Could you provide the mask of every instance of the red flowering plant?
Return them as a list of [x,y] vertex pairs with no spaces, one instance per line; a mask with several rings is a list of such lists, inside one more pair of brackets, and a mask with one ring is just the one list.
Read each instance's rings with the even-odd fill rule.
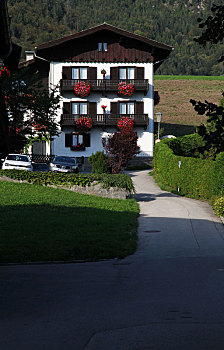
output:
[[101,105],[101,109],[102,107],[104,114],[107,107],[106,105]]
[[4,66],[3,66],[1,67],[0,68],[0,78],[10,77],[10,73],[8,69]]
[[76,95],[81,97],[85,97],[89,95],[90,93],[91,86],[88,82],[80,81],[76,83],[74,89]]
[[87,116],[87,117],[82,116],[76,120],[76,126],[78,131],[81,132],[86,132],[90,130],[91,130],[92,126],[92,120],[91,118]]
[[85,149],[85,145],[83,144],[78,143],[77,145],[73,145],[71,146],[71,150],[76,151],[84,151]]
[[128,84],[125,82],[120,82],[118,85],[118,94],[125,96],[132,96],[134,92],[134,87],[132,83]]
[[130,133],[132,131],[134,124],[134,120],[132,118],[124,116],[123,116],[118,120],[117,125],[120,130],[125,133]]
[[47,129],[49,127],[40,124],[38,123],[33,123],[33,127],[34,127],[36,131],[42,131]]

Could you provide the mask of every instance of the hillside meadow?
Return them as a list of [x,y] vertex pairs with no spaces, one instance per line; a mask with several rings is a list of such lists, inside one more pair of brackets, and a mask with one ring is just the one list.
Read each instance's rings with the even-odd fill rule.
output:
[[154,86],[155,84],[155,91],[158,91],[160,96],[160,102],[155,108],[155,113],[159,112],[163,113],[161,126],[163,129],[163,134],[172,134],[176,136],[180,136],[194,132],[197,126],[206,121],[206,116],[200,116],[195,112],[193,107],[190,102],[190,99],[199,100],[203,102],[206,100],[218,104],[222,96],[221,94],[224,89],[224,76],[214,76],[216,77],[207,76],[155,76]]

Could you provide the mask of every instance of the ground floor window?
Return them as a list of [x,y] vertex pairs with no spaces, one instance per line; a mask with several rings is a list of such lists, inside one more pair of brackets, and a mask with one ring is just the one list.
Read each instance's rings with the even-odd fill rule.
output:
[[65,136],[65,147],[78,148],[79,146],[83,146],[82,149],[83,151],[83,147],[90,147],[90,134],[88,133],[66,133]]

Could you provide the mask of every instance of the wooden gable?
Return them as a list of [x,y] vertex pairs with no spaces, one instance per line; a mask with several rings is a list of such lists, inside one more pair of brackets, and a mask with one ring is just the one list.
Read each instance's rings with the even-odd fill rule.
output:
[[[36,52],[40,56],[51,61],[66,62],[107,62],[111,63],[116,62],[122,63],[137,62],[155,62],[166,58],[172,50],[172,47],[152,40],[120,29],[106,24],[98,26],[48,43],[46,43],[38,46]],[[107,43],[107,51],[98,51],[98,43]]]

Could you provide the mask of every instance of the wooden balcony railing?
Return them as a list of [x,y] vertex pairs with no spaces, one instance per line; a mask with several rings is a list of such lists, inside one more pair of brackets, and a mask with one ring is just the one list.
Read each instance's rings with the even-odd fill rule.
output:
[[63,79],[60,82],[61,93],[62,92],[74,91],[74,87],[77,82],[81,81],[85,81],[90,83],[91,87],[91,91],[110,92],[117,92],[118,88],[118,84],[121,82],[125,82],[128,84],[130,83],[134,85],[134,90],[137,91],[141,91],[145,93],[146,94],[148,90],[148,80],[146,79],[142,79],[138,80],[138,79],[116,80],[104,79],[90,80],[92,79],[84,80],[77,80],[73,79],[69,80]]
[[[118,121],[120,117],[125,116],[127,116],[133,119],[136,126],[142,126],[147,127],[148,123],[148,114],[125,114],[120,115],[116,114],[87,114],[92,119],[93,125],[94,126],[116,126]],[[87,115],[63,114],[62,113],[60,124],[61,122],[61,127],[68,126],[73,126],[75,125],[75,121],[82,116],[87,116]]]

